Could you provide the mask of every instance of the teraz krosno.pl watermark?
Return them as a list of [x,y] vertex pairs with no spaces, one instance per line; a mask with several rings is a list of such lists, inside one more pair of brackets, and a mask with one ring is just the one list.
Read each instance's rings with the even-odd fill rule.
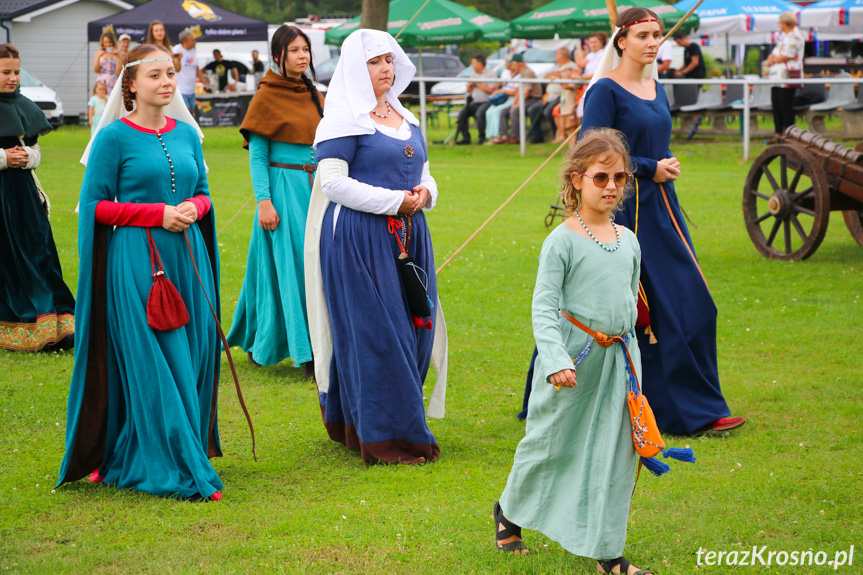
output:
[[754,546],[750,549],[727,551],[709,551],[700,547],[697,553],[697,565],[702,566],[768,566],[772,565],[783,566],[831,566],[836,571],[842,566],[853,566],[854,552],[854,547],[852,544],[848,551],[842,550],[829,553],[824,551],[816,551],[811,549],[804,551],[769,550],[767,546]]

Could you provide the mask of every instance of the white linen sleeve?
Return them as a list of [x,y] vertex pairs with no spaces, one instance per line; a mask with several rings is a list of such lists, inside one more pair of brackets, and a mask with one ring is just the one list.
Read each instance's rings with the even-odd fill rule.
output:
[[318,171],[323,192],[329,200],[355,210],[382,215],[396,215],[404,199],[404,194],[402,190],[395,190],[374,186],[357,181],[349,176],[349,166],[346,161],[333,158],[327,158],[318,163]]
[[5,150],[6,149],[0,148],[0,170],[4,170],[8,168],[7,161],[7,157],[5,151]]
[[25,151],[27,151],[28,155],[28,162],[25,169],[36,169],[40,165],[41,161],[41,150],[40,145],[36,144],[33,146],[24,146]]
[[426,210],[431,210],[435,206],[438,194],[438,190],[435,179],[430,175],[430,165],[428,161],[426,161],[423,166],[423,171],[420,183],[420,185],[424,185],[430,192],[429,198],[423,209]]

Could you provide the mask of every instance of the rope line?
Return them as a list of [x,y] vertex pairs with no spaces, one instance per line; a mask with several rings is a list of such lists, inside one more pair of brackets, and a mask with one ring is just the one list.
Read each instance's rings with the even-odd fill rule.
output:
[[515,197],[524,187],[528,185],[539,172],[560,152],[563,147],[567,145],[574,136],[578,134],[578,130],[574,130],[558,147],[527,179],[505,202],[493,213],[489,217],[450,257],[436,270],[437,275],[470,243]]
[[428,4],[429,4],[430,0],[426,0],[425,2],[411,18],[399,31],[393,38],[397,40],[402,33],[416,18]]
[[247,199],[247,200],[239,209],[225,224],[219,231],[218,233],[219,237],[224,231],[239,215],[251,201],[255,198],[254,194]]
[[660,46],[670,38],[681,26],[694,12],[702,3],[705,0],[698,0],[694,6],[675,24],[663,38],[660,43]]

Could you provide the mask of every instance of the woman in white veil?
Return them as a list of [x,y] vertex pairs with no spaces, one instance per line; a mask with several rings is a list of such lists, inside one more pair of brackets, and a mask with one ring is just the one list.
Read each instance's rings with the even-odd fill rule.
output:
[[425,142],[415,117],[397,99],[416,73],[413,64],[389,33],[360,29],[345,39],[340,60],[329,87],[322,119],[316,132],[315,145],[319,166],[306,229],[306,291],[310,330],[323,419],[330,438],[352,448],[359,448],[364,461],[412,464],[435,461],[441,452],[424,418],[423,385],[434,351],[438,382],[429,405],[429,416],[442,417],[446,352],[445,327],[438,299],[433,250],[424,211],[434,207],[438,188],[430,174]]

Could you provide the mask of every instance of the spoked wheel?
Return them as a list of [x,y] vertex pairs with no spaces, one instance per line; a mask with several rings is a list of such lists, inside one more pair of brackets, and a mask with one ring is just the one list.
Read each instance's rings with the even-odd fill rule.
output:
[[855,211],[853,210],[847,211],[843,211],[843,216],[847,227],[851,233],[852,237],[863,247],[863,209]]
[[565,208],[562,206],[551,204],[549,213],[546,216],[544,221],[547,228],[551,228],[554,224],[555,218],[560,217],[562,221],[566,219],[566,215]]
[[805,259],[812,255],[824,239],[829,221],[830,205],[829,189],[825,174],[812,155],[804,149],[789,144],[780,144],[769,147],[754,162],[747,177],[743,197],[743,214],[748,233],[758,251],[765,257],[793,261]]

